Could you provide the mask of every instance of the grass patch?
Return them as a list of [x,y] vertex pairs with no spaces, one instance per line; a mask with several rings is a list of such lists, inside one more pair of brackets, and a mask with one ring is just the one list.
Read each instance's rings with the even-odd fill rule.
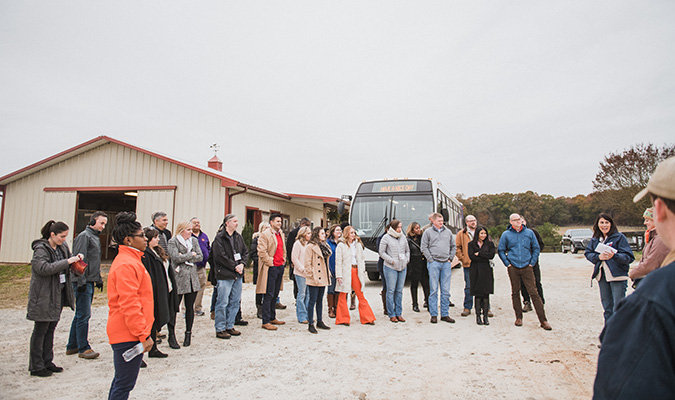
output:
[[0,265],[0,308],[12,308],[25,307],[27,303],[31,272],[31,265]]

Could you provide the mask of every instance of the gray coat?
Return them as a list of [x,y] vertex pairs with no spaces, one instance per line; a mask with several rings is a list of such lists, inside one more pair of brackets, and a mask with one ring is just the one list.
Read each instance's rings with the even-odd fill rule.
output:
[[433,261],[445,262],[450,261],[454,258],[456,251],[456,242],[451,231],[447,227],[443,226],[440,232],[434,227],[432,226],[424,231],[421,242],[421,249],[428,262]]
[[[71,255],[70,251],[65,242],[55,250],[50,246],[48,240],[40,239],[32,242],[33,256],[31,263],[31,276],[26,319],[34,321],[59,321],[62,307],[67,306],[74,310],[74,296],[69,273],[69,264],[67,260]],[[65,273],[66,283],[62,286],[59,275]],[[56,251],[60,248],[63,258],[58,261]]]
[[[199,278],[197,274],[197,269],[194,263],[202,260],[203,256],[197,239],[193,237],[186,239],[191,241],[193,246],[192,251],[196,253],[196,256],[192,256],[185,246],[180,243],[177,237],[173,237],[168,242],[168,251],[171,261],[171,268],[173,268],[175,274],[177,295],[181,295],[187,293],[196,292],[200,289]],[[190,261],[193,265],[186,264]]]
[[379,251],[379,255],[384,261],[384,265],[397,271],[402,271],[406,268],[410,258],[410,252],[407,238],[402,232],[397,239],[392,233],[397,233],[392,229],[390,228],[388,233],[383,236],[380,242]]
[[88,225],[85,230],[80,233],[73,241],[73,254],[83,254],[83,261],[88,264],[83,275],[77,276],[71,272],[71,280],[79,286],[83,286],[89,282],[102,282],[100,271],[101,257],[101,245],[99,236],[100,232]]

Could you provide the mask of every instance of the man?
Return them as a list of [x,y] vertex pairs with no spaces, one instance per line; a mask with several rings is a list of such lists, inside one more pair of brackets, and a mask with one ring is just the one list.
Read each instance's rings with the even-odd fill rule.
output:
[[546,330],[552,329],[546,318],[543,304],[536,289],[533,267],[540,253],[540,248],[533,231],[523,226],[521,216],[515,213],[510,215],[510,225],[500,238],[498,249],[498,254],[505,266],[507,266],[512,289],[512,302],[516,317],[515,326],[522,326],[523,313],[520,296],[520,283],[522,279],[530,295],[542,328]]
[[[541,271],[538,257],[536,262],[533,266],[533,272],[534,272],[536,288],[540,298],[541,298],[542,304],[545,304],[545,299],[543,295],[543,288],[541,284]],[[523,312],[527,312],[532,311],[531,298],[521,278],[521,291],[523,299]],[[521,216],[521,221],[523,226],[528,229],[532,230],[535,236],[541,252],[544,247],[544,243],[542,238],[536,229],[527,226],[527,223],[525,218]]]
[[428,304],[431,317],[430,323],[437,323],[438,309],[438,301],[439,281],[440,283],[440,308],[441,320],[450,323],[456,322],[449,315],[450,297],[451,262],[456,252],[456,244],[452,232],[444,226],[444,219],[442,215],[438,213],[433,213],[430,218],[433,226],[423,232],[421,243],[421,248],[423,253],[427,260],[427,267],[429,272],[430,286],[430,292]]
[[[291,256],[292,250],[300,228],[304,226],[311,227],[311,220],[305,217],[304,217],[299,221],[299,226],[290,231],[287,238],[286,245],[286,250],[287,258],[289,265],[289,279],[293,280],[294,288],[294,298],[297,298],[298,291],[298,287],[296,282],[294,278],[294,267],[291,260]],[[284,309],[287,308],[280,303],[277,303],[276,307],[279,309]]]
[[78,353],[78,357],[86,359],[96,359],[100,354],[92,350],[88,341],[89,320],[91,316],[91,308],[95,286],[102,291],[103,287],[103,281],[100,273],[101,253],[100,233],[104,230],[108,219],[106,214],[101,211],[96,211],[92,215],[86,228],[73,241],[73,254],[82,253],[84,262],[89,265],[81,276],[76,276],[71,271],[71,281],[75,295],[75,314],[71,325],[69,341],[66,347],[66,354],[70,355]]
[[461,314],[464,317],[470,315],[473,304],[473,297],[471,296],[470,285],[470,269],[471,261],[468,250],[468,245],[473,239],[475,230],[477,226],[477,219],[472,215],[468,215],[465,219],[466,227],[456,234],[456,252],[461,262],[463,268],[465,285],[464,292],[464,308]]
[[200,221],[197,217],[193,217],[190,221],[192,225],[192,236],[197,238],[203,257],[202,261],[195,263],[199,280],[200,288],[196,297],[194,307],[195,315],[199,316],[203,316],[204,312],[202,308],[202,300],[204,291],[206,287],[207,279],[206,271],[205,267],[208,260],[211,249],[209,239],[205,233],[201,231]]
[[166,229],[168,225],[168,218],[166,213],[162,211],[158,211],[153,213],[151,218],[153,222],[152,226],[158,230],[159,234],[159,245],[168,253],[168,240],[171,239],[172,235],[170,230]]
[[284,267],[286,260],[286,255],[284,245],[284,236],[281,230],[282,220],[280,214],[275,213],[270,215],[269,221],[271,228],[260,234],[257,249],[259,260],[259,275],[256,289],[257,293],[264,293],[262,308],[263,309],[262,328],[268,330],[276,330],[278,325],[282,325],[286,323],[276,319],[276,299],[282,286]]
[[228,339],[232,336],[238,336],[242,333],[234,329],[236,316],[239,311],[241,299],[242,283],[244,268],[248,260],[248,250],[241,235],[236,230],[238,226],[238,218],[233,214],[227,214],[224,219],[224,229],[217,234],[213,244],[213,262],[214,274],[217,281],[217,287],[218,295],[215,310],[215,321],[216,337],[223,339]]
[[673,362],[675,358],[675,259],[675,157],[670,157],[659,164],[650,179],[646,188],[635,196],[634,201],[638,202],[648,193],[654,207],[654,221],[657,232],[670,251],[660,268],[648,274],[634,292],[619,302],[612,317],[607,323],[600,337],[602,344],[598,360],[598,367],[594,387],[594,399],[675,399],[675,368]]

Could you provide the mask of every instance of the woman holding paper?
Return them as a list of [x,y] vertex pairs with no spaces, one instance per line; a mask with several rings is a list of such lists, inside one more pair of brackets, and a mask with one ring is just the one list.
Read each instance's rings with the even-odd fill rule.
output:
[[600,290],[601,302],[604,309],[605,324],[612,315],[617,304],[625,296],[628,278],[629,265],[635,259],[626,237],[619,232],[612,218],[608,214],[602,213],[597,217],[593,227],[593,236],[585,251],[585,256],[595,267],[591,278],[597,280]]

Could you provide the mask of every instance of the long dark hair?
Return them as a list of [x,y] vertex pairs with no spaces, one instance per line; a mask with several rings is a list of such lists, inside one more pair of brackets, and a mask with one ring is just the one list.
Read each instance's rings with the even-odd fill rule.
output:
[[50,220],[42,227],[41,232],[40,230],[42,239],[48,240],[51,236],[51,233],[54,233],[56,235],[69,230],[68,225],[61,221],[55,222],[54,220]]
[[317,245],[320,245],[321,242],[319,236],[320,231],[324,229],[325,228],[319,227],[315,227],[311,232],[311,236],[309,242]]
[[607,237],[608,237],[618,232],[618,230],[611,216],[605,213],[600,213],[596,219],[593,226],[593,238],[602,238],[603,234],[599,228],[599,220],[604,219],[610,222],[611,226],[609,232],[608,230]]
[[116,225],[112,231],[112,236],[116,243],[120,244],[124,244],[124,239],[127,237],[133,236],[136,232],[142,229],[141,224],[136,221],[136,214],[133,212],[121,212],[116,215],[115,220]]
[[482,226],[477,226],[477,228],[475,229],[473,238],[471,242],[472,243],[478,247],[479,234],[481,231],[485,231],[487,235],[486,239],[485,239],[484,243],[490,242],[492,241],[490,237],[489,233],[486,227]]
[[[159,231],[155,228],[151,226],[143,229],[144,234],[148,240],[148,242],[159,235]],[[163,261],[165,261],[169,259],[169,257],[161,246],[157,246],[153,248],[152,248],[160,257]]]
[[416,222],[412,222],[408,227],[406,233],[408,237],[412,237],[413,235],[413,231],[416,227],[420,226],[420,224]]

